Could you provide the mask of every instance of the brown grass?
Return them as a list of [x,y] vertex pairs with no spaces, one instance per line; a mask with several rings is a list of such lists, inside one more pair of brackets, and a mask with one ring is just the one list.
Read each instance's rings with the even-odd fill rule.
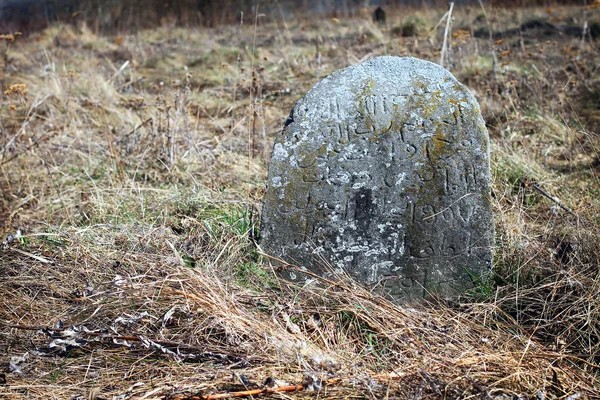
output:
[[[455,8],[446,53],[447,67],[476,93],[491,134],[497,240],[494,277],[460,299],[412,308],[395,305],[346,280],[295,287],[278,279],[254,243],[270,148],[294,102],[320,79],[335,70],[380,54],[407,55],[439,61],[444,25],[430,33],[444,12],[432,10],[414,15],[389,15],[387,28],[363,20],[278,21],[254,27],[253,22],[207,30],[162,27],[125,36],[97,36],[84,26],[57,25],[30,37],[4,42],[0,117],[0,228],[4,242],[0,250],[0,388],[2,398],[194,398],[250,388],[272,378],[277,386],[304,384],[301,391],[269,394],[274,397],[387,398],[589,398],[600,397],[600,299],[598,108],[600,93],[598,42],[566,34],[549,37],[529,31],[499,39],[475,33],[489,27],[479,8]],[[559,10],[486,10],[495,35],[535,18],[563,27],[600,20],[599,9],[567,8]],[[394,35],[410,24],[416,36]]]

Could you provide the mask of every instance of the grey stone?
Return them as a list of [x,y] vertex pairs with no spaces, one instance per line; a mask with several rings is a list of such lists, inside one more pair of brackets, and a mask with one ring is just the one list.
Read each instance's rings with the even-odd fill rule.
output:
[[[288,262],[325,276],[346,273],[358,281],[400,301],[414,301],[435,293],[444,297],[455,295],[472,286],[474,280],[488,274],[492,263],[493,221],[490,197],[489,137],[477,102],[471,93],[446,70],[436,64],[416,59],[384,56],[340,70],[319,82],[296,104],[275,143],[270,164],[261,222],[261,245],[264,251]],[[309,277],[288,268],[285,277],[301,282]]]

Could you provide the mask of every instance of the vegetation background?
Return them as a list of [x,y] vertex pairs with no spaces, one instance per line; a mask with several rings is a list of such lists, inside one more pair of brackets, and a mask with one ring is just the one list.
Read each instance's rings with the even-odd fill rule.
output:
[[[209,399],[239,391],[281,398],[390,398],[571,399],[600,397],[600,157],[599,3],[459,2],[449,11],[447,2],[390,2],[385,25],[372,22],[373,8],[348,2],[344,14],[337,8],[313,11],[308,1],[291,11],[288,3],[218,2],[83,2],[49,13],[48,2],[10,1],[0,2],[0,20],[3,31],[0,61],[0,234],[0,398],[143,399]],[[255,241],[270,149],[292,105],[315,83],[337,69],[383,54],[407,55],[442,63],[476,94],[491,136],[493,193],[497,233],[493,277],[456,301],[437,301],[418,307],[399,307],[348,280],[296,287],[279,279]],[[26,12],[10,6],[27,5]]]

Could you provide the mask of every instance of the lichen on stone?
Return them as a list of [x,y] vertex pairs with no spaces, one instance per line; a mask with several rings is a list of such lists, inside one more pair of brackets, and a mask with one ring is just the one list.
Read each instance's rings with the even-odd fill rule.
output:
[[[269,170],[261,227],[262,235],[261,244],[265,250],[287,261],[326,275],[342,269],[363,284],[373,284],[388,276],[396,277],[382,286],[383,290],[400,300],[415,300],[434,290],[443,296],[453,294],[471,285],[471,274],[484,274],[490,267],[493,226],[489,193],[489,150],[487,133],[475,99],[451,74],[435,64],[410,58],[380,57],[364,63],[338,71],[320,82],[297,103],[281,135],[277,138]],[[295,274],[295,279],[304,279],[303,274]]]

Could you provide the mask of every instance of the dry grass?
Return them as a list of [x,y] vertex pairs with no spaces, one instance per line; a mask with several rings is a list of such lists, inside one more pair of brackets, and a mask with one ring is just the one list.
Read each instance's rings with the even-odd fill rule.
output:
[[[163,27],[126,36],[98,37],[84,26],[56,26],[30,37],[4,41],[2,66],[4,95],[0,104],[0,228],[6,241],[0,250],[0,347],[0,398],[195,398],[260,385],[268,378],[305,386],[295,393],[273,393],[272,397],[375,398],[592,398],[600,396],[600,271],[600,198],[598,42],[566,34],[549,37],[528,30],[516,36],[508,31],[535,17],[561,27],[583,25],[584,9],[508,11],[487,10],[492,32],[507,32],[503,40],[476,33],[489,27],[479,9],[455,9],[447,54],[447,67],[478,96],[492,139],[497,244],[494,278],[455,303],[428,304],[417,308],[399,307],[347,281],[295,287],[279,280],[254,245],[270,147],[294,102],[322,77],[337,69],[380,54],[407,55],[439,61],[443,27],[430,31],[444,13],[432,10],[415,15],[389,16],[385,29],[366,20],[279,21],[254,27],[252,23],[206,30]],[[589,9],[584,16],[590,23],[600,18],[600,9]],[[410,30],[419,36],[401,36]]]

